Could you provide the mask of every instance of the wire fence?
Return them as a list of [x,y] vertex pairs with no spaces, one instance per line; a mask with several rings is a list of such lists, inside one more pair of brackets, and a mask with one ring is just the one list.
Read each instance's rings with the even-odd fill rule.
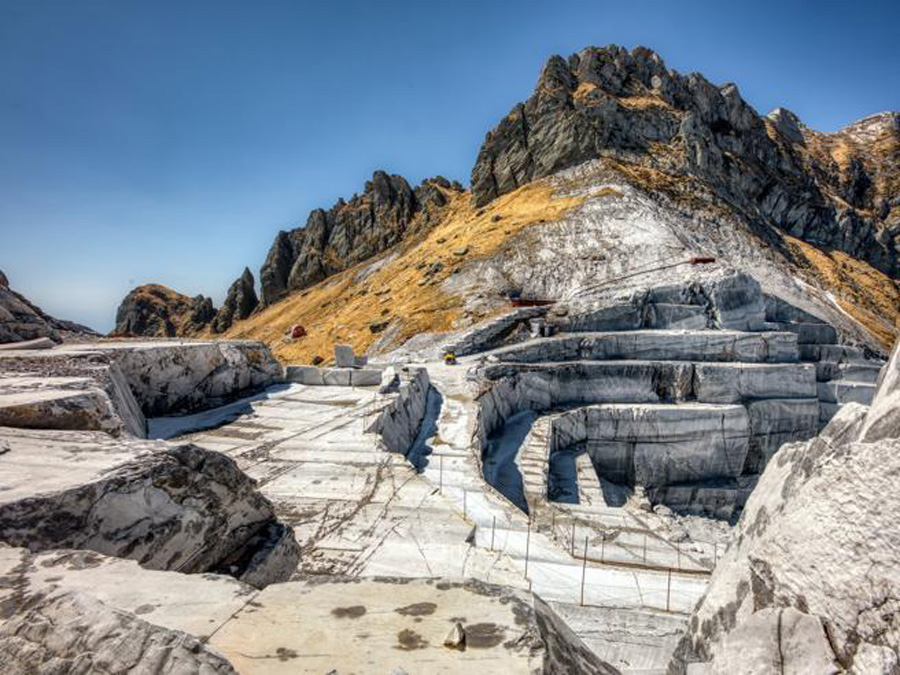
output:
[[[725,547],[715,542],[690,541],[682,542],[669,541],[651,530],[625,527],[602,527],[578,517],[558,516],[538,525],[530,519],[521,524],[493,516],[489,523],[476,523],[475,543],[481,547],[506,554],[522,563],[525,577],[533,589],[546,599],[597,607],[643,608],[674,613],[689,613],[705,590],[711,572]],[[535,545],[536,535],[544,535],[553,542],[552,550]]]

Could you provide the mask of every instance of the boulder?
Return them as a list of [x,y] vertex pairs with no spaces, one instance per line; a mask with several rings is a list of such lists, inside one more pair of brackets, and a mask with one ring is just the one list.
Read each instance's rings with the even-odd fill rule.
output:
[[118,342],[87,346],[83,351],[86,356],[93,352],[103,354],[119,366],[145,415],[149,417],[189,413],[216,407],[259,391],[283,378],[283,368],[263,343],[251,341],[182,342],[153,341],[149,342]]
[[15,614],[0,626],[0,670],[11,673],[42,672],[69,673],[110,672],[204,673],[210,675],[233,675],[237,672],[227,660],[194,636],[147,622],[135,614],[109,606],[82,592],[39,596],[24,610]]
[[895,350],[871,408],[852,403],[842,407],[820,435],[807,442],[786,444],[772,457],[747,503],[727,551],[714,571],[708,591],[695,610],[688,630],[669,666],[672,673],[829,672],[894,672],[900,669],[900,623],[900,579],[897,575],[896,551],[900,550],[900,499],[895,485],[900,471],[900,429],[897,425],[896,404],[900,382],[896,376],[899,348]]
[[[96,433],[77,437],[68,432],[22,432],[5,434],[12,450],[4,456],[6,490],[0,504],[0,541],[34,551],[68,548],[87,549],[107,555],[134,559],[146,568],[191,573],[221,571],[260,587],[289,578],[299,561],[299,549],[290,527],[278,522],[272,504],[257,491],[255,481],[242,472],[230,457],[189,444],[169,444],[120,439],[113,440]],[[64,462],[73,441],[78,441],[76,454],[84,465],[78,470],[61,471],[55,464]]]
[[873,442],[885,439],[900,438],[900,348],[895,348],[893,353],[888,363],[882,370],[878,380],[877,389],[868,414],[860,432],[860,440],[866,442]]
[[351,368],[355,366],[355,361],[353,348],[348,345],[335,345],[334,350],[334,354],[335,366],[339,368]]

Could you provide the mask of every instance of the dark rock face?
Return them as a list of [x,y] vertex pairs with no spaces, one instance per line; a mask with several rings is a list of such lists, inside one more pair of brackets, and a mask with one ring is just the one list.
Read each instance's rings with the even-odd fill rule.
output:
[[225,332],[236,320],[243,320],[250,316],[260,303],[255,290],[255,280],[249,269],[245,268],[242,275],[231,285],[223,305],[216,315],[212,325],[212,330],[217,333]]
[[118,308],[116,319],[116,326],[113,335],[117,336],[168,337],[196,335],[217,317],[217,313],[210,298],[201,295],[191,298],[161,285],[150,284],[135,288],[127,295]]
[[366,182],[363,195],[355,195],[348,203],[341,199],[330,210],[316,209],[310,213],[305,227],[279,232],[261,269],[262,302],[266,305],[273,303],[290,291],[304,288],[383,251],[397,243],[407,235],[424,230],[436,223],[447,200],[446,191],[458,191],[462,188],[441,177],[425,181],[414,189],[400,176],[376,170],[371,181]]
[[616,45],[603,48],[588,48],[567,59],[554,55],[544,67],[532,96],[523,104],[518,104],[485,138],[472,174],[472,194],[478,207],[528,182],[591,159],[609,157],[699,179],[733,207],[756,223],[777,227],[815,245],[838,248],[891,274],[897,274],[900,218],[890,216],[889,200],[900,174],[900,114],[877,115],[835,134],[819,134],[804,127],[792,113],[780,109],[767,118],[759,116],[741,97],[734,83],[716,87],[698,74],[683,75],[668,69],[658,55],[642,46],[630,52]]
[[96,332],[89,328],[73,322],[57,319],[44,313],[41,309],[10,288],[6,275],[0,270],[0,343],[18,342],[46,337],[58,343],[62,342],[66,334],[90,335],[97,336]]

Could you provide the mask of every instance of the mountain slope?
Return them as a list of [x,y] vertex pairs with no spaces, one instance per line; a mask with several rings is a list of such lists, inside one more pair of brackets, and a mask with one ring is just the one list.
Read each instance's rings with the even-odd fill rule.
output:
[[376,170],[371,181],[366,182],[363,195],[355,195],[347,202],[341,200],[329,210],[316,209],[311,212],[305,226],[278,233],[261,270],[262,302],[270,304],[285,296],[288,292],[305,288],[329,276],[380,253],[408,236],[427,230],[441,218],[441,213],[447,202],[447,192],[459,192],[461,188],[440,177],[427,180],[413,190],[403,177]]
[[[478,261],[504,255],[505,248],[512,245],[517,234],[535,224],[557,220],[581,202],[581,198],[554,198],[548,182],[535,182],[497,200],[486,209],[474,209],[467,192],[443,188],[447,203],[441,220],[429,231],[402,242],[383,254],[337,274],[264,309],[247,321],[236,323],[224,337],[261,339],[270,345],[279,359],[292,362],[310,362],[315,356],[330,359],[334,343],[349,343],[359,354],[371,348],[390,349],[423,332],[448,331],[470,325],[506,305],[506,297],[476,297],[479,293],[459,293],[447,288],[448,281]],[[309,335],[297,341],[285,342],[283,334],[295,324],[304,325]]]
[[[358,351],[387,352],[420,333],[459,331],[509,307],[509,294],[555,301],[564,305],[595,302],[616,293],[639,292],[651,283],[683,281],[689,270],[643,272],[694,256],[714,256],[759,278],[767,290],[841,325],[846,339],[878,349],[888,349],[900,331],[898,247],[900,242],[900,113],[880,113],[832,134],[816,133],[783,108],[763,117],[743,101],[735,85],[715,86],[698,74],[682,75],[672,70],[650,49],[588,48],[568,58],[553,56],[541,72],[534,93],[487,134],[472,171],[471,192],[438,177],[413,188],[401,177],[377,171],[361,195],[310,213],[306,226],[279,233],[261,270],[261,303],[251,314],[237,313],[230,329],[214,324],[225,336],[264,338],[282,359],[303,361],[330,356],[333,342],[350,342]],[[285,343],[283,333],[296,323],[307,327],[308,337]],[[636,273],[625,284],[596,284]]]
[[[596,160],[525,185],[477,209],[465,193],[451,198],[446,218],[425,235],[402,243],[388,252],[297,293],[234,326],[225,336],[262,339],[271,345],[280,360],[309,363],[316,355],[328,360],[334,343],[347,342],[359,352],[382,353],[395,349],[415,335],[415,345],[436,347],[449,339],[438,335],[430,340],[422,334],[459,331],[510,307],[509,295],[557,301],[559,311],[578,311],[585,305],[643,292],[650,285],[681,282],[695,271],[689,266],[658,269],[697,256],[715,255],[725,264],[747,270],[762,282],[764,289],[841,327],[847,339],[879,350],[892,342],[900,325],[900,304],[890,305],[897,287],[880,272],[857,260],[838,277],[816,256],[828,257],[813,247],[773,233],[768,241],[700,185],[682,186],[689,197],[671,185],[648,187],[649,177],[613,160]],[[846,291],[846,306],[866,311],[858,317],[883,333],[881,345],[834,298]],[[304,325],[309,335],[287,343],[283,333],[294,324]],[[873,293],[878,281],[886,281],[890,285]],[[598,285],[633,274],[629,279]]]

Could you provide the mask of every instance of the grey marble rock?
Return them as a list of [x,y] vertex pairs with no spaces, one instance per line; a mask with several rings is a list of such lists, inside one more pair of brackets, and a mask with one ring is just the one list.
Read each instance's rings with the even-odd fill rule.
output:
[[369,426],[366,432],[378,434],[382,446],[388,451],[406,455],[412,448],[424,419],[431,386],[427,369],[423,368],[409,368],[398,373],[401,381],[397,392]]
[[694,392],[698,401],[712,403],[730,403],[759,398],[817,398],[817,392],[814,366],[810,364],[718,364],[697,363],[694,369]]
[[353,348],[348,345],[338,344],[334,346],[334,356],[335,366],[338,368],[351,368],[355,366],[354,353]]
[[576,360],[652,360],[732,362],[793,362],[798,360],[796,337],[793,333],[757,333],[722,330],[678,330],[664,329],[570,334],[564,333],[554,337],[534,339],[524,343],[496,350],[492,354],[504,362],[534,363],[544,361],[554,362]]
[[749,446],[750,430],[748,412],[742,405],[666,404],[606,404],[581,408],[552,418],[551,454],[580,444],[584,446],[600,476],[617,483],[638,484],[649,487],[692,481],[703,481],[719,478],[734,478],[741,474]]
[[[71,448],[68,432],[9,435],[11,450],[2,461],[19,462],[30,456],[30,464],[14,472],[7,470],[7,490],[0,504],[0,541],[35,551],[63,548],[87,549],[107,555],[131,558],[147,568],[192,573],[222,570],[239,578],[247,572],[251,581],[260,586],[289,578],[299,559],[299,549],[290,527],[279,525],[272,504],[256,490],[255,481],[242,472],[231,458],[190,444],[173,445],[132,440],[107,440],[100,434],[74,439],[80,442]],[[60,474],[51,451],[54,446],[88,464],[93,470]]]
[[237,672],[226,659],[196,637],[149,622],[134,614],[108,605],[86,593],[71,593],[37,596],[28,606],[5,621],[0,627],[0,670],[9,673],[201,673],[205,675],[233,675]]

